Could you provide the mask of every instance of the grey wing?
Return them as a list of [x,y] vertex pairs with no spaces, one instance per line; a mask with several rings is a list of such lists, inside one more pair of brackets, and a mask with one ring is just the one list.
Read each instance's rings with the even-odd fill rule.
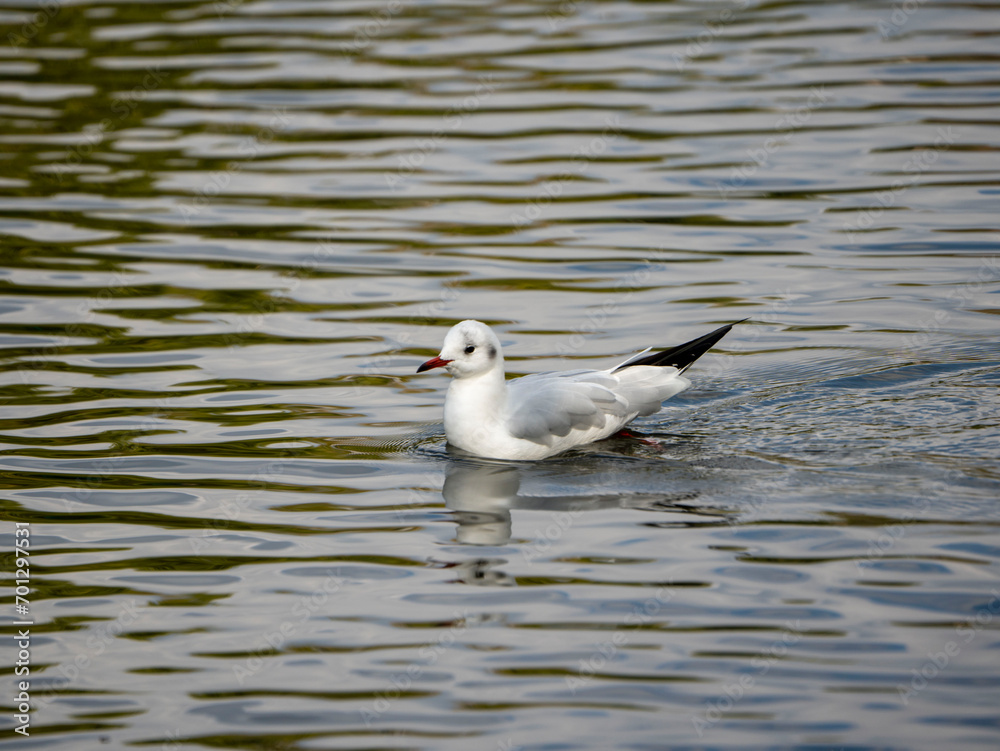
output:
[[544,445],[552,445],[556,437],[565,436],[574,430],[585,430],[604,427],[608,415],[623,416],[628,412],[628,404],[612,391],[619,380],[609,374],[592,371],[570,371],[568,372],[534,374],[517,379],[508,383],[509,414],[508,419],[508,430],[516,437]]

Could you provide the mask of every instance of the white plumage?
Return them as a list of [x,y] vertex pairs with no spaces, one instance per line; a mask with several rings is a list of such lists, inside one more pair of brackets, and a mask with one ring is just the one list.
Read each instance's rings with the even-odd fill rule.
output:
[[663,401],[691,386],[681,373],[731,329],[732,323],[684,345],[643,357],[649,349],[606,371],[580,370],[534,374],[506,382],[500,341],[487,325],[470,319],[455,325],[447,334],[440,355],[422,364],[417,372],[443,366],[453,378],[445,400],[444,423],[448,443],[482,457],[517,460],[537,460],[609,436],[639,416],[653,414],[660,409]]

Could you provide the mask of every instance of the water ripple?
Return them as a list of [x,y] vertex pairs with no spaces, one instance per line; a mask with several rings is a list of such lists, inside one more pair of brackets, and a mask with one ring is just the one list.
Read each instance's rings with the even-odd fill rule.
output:
[[[0,10],[0,158],[0,480],[4,518],[31,526],[32,731],[54,749],[138,746],[238,748],[646,748],[679,747],[995,748],[999,518],[996,168],[996,3],[496,3],[233,0],[101,5],[87,1]],[[440,421],[446,381],[414,368],[436,352],[446,327],[471,316],[497,327],[510,373],[611,365],[624,353],[676,343],[749,316],[689,373],[697,386],[634,425],[640,438],[617,437],[538,464],[478,461],[446,446]]]

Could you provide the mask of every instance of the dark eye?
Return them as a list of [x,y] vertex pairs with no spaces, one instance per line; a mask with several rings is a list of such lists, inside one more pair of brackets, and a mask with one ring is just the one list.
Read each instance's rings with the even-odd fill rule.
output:
[[475,350],[475,346],[471,345],[468,345],[464,350],[465,355],[466,354],[472,354]]

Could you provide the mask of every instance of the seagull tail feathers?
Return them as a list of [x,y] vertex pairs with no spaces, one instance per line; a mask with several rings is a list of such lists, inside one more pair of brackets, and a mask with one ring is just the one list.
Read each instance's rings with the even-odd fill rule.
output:
[[734,325],[745,322],[748,318],[721,327],[696,339],[669,349],[654,353],[644,357],[628,361],[619,366],[612,372],[616,372],[626,368],[642,365],[648,366],[675,367],[682,373],[710,349],[730,331]]

